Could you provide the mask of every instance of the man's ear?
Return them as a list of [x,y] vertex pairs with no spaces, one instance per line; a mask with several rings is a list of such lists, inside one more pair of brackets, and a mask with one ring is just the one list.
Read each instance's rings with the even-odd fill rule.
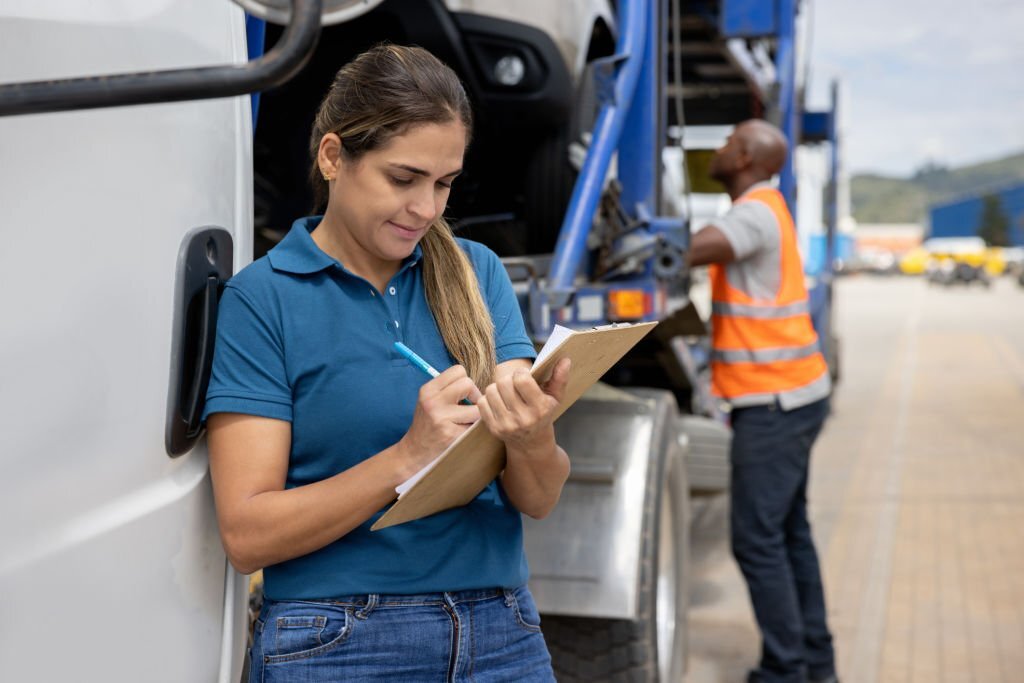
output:
[[754,164],[755,156],[752,149],[748,144],[741,142],[736,155],[736,171],[749,169]]
[[335,133],[328,133],[322,137],[318,148],[317,161],[322,175],[328,180],[333,180],[337,175],[340,169],[341,163],[341,155],[342,149],[340,137]]

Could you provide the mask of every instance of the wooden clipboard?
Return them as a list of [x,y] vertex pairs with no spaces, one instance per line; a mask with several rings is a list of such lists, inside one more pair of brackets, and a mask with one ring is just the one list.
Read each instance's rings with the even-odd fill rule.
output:
[[[505,448],[503,443],[489,432],[481,419],[451,444],[426,473],[393,504],[370,528],[374,531],[424,517],[448,509],[468,504],[495,479],[505,466]],[[566,357],[571,358],[572,364],[564,396],[556,411],[556,419],[637,343],[656,326],[657,322],[611,325],[589,330],[573,331],[531,369],[531,373],[538,382],[546,381],[557,362]]]

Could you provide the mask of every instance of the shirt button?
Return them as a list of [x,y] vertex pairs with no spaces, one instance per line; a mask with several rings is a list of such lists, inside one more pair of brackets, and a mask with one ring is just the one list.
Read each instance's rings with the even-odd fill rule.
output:
[[393,285],[389,288],[389,292],[391,295],[395,295],[396,293],[396,289]]
[[399,328],[399,323],[397,320],[393,322],[396,328]]

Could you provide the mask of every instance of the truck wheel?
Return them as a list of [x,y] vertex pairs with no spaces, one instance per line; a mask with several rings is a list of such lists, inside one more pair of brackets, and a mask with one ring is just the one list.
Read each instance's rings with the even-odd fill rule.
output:
[[608,681],[612,682],[677,683],[685,672],[686,650],[686,616],[688,584],[686,566],[689,531],[689,503],[685,464],[675,438],[649,470],[644,502],[638,619],[634,621],[554,616],[543,617],[543,630],[551,654],[556,678],[561,683]]
[[573,190],[577,175],[569,160],[569,139],[567,131],[563,129],[553,133],[539,144],[528,166],[524,192],[525,196],[524,219],[527,225],[527,253],[534,254],[553,251]]
[[729,454],[732,435],[731,430],[719,420],[698,415],[681,415],[676,419],[687,468],[687,475],[691,496],[717,495],[726,492],[729,486],[731,468]]
[[524,218],[528,228],[527,249],[529,254],[553,252],[560,229],[571,199],[578,173],[570,161],[570,143],[580,143],[585,135],[593,130],[599,107],[595,90],[592,64],[588,64],[583,71],[573,103],[573,108],[568,121],[539,144],[528,166],[526,184],[524,190]]

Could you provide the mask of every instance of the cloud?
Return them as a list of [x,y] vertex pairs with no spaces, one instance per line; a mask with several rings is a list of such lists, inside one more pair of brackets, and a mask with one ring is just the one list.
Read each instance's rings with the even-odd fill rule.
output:
[[818,0],[811,9],[813,25],[810,104],[821,107],[827,103],[828,81],[839,75],[845,84],[846,163],[852,171],[877,170],[899,175],[908,174],[928,161],[957,165],[1007,154],[1024,148],[1024,125],[1019,120],[1024,111],[1024,80],[1019,73],[1024,61],[1024,4],[1008,0],[978,0],[972,3],[918,0]]

